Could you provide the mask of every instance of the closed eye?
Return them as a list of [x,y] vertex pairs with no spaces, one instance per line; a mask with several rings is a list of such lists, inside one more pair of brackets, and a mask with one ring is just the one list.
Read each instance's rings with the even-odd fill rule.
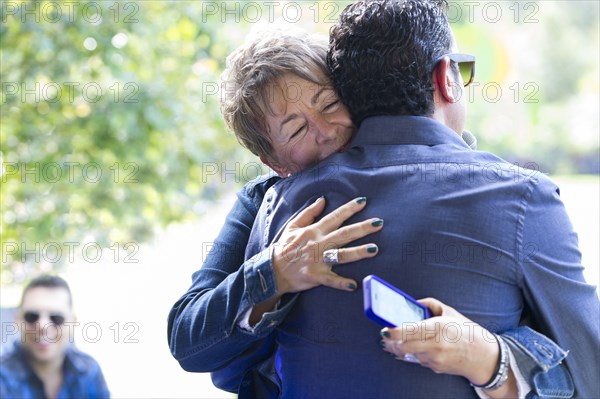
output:
[[330,111],[332,110],[339,104],[340,100],[336,100],[328,104],[323,108],[323,112]]
[[305,129],[306,125],[302,125],[300,128],[293,133],[292,134],[290,137],[290,140],[296,137],[301,134],[304,129]]

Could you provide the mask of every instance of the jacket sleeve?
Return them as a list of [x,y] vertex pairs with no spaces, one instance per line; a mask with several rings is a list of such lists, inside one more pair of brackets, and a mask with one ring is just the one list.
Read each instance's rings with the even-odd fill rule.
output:
[[274,398],[279,398],[281,383],[276,367],[276,355],[277,347],[274,334],[272,334],[263,340],[258,341],[224,367],[211,373],[212,382],[217,387],[224,390],[237,393],[239,399],[252,398],[261,398],[265,399]]
[[501,334],[511,351],[515,363],[510,366],[518,368],[521,376],[530,388],[530,392],[520,392],[518,397],[527,399],[546,398],[572,398],[574,391],[573,383],[569,372],[563,361],[568,353],[547,337],[527,326],[523,325],[505,332]]
[[[519,281],[524,298],[527,312],[535,329],[554,341],[569,354],[564,362],[573,380],[575,391],[574,397],[581,398],[600,397],[600,383],[597,377],[600,373],[600,359],[597,355],[600,351],[600,301],[595,287],[586,283],[581,262],[581,254],[578,248],[578,239],[559,196],[558,187],[543,175],[538,180],[530,182],[529,187],[522,200],[525,205],[523,216],[519,226],[515,248],[519,261],[521,275]],[[543,372],[537,381],[543,384],[551,383],[557,378],[545,379]],[[540,396],[553,390],[551,384],[548,389],[542,386],[537,388]]]
[[248,184],[238,193],[238,197],[210,251],[201,269],[194,273],[191,287],[173,306],[168,317],[168,340],[171,352],[186,371],[207,372],[217,370],[227,366],[232,361],[247,351],[260,346],[262,340],[272,340],[271,334],[289,310],[291,303],[273,312],[266,314],[251,332],[239,326],[239,320],[250,307],[273,296],[276,290],[274,278],[271,268],[271,259],[269,247],[244,263],[244,253],[253,223],[267,188],[275,182],[276,177],[258,179]]

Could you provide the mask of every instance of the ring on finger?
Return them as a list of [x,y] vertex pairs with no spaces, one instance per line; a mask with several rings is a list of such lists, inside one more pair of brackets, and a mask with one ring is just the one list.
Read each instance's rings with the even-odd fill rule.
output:
[[327,264],[335,264],[339,263],[339,249],[335,248],[337,249],[330,249],[323,252],[323,262]]
[[417,363],[421,363],[419,361],[414,354],[409,353],[405,353],[402,359],[403,360],[407,362]]

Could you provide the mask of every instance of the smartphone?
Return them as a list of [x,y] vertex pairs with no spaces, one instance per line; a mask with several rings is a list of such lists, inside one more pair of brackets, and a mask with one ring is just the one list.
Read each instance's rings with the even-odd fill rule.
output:
[[389,283],[374,275],[369,275],[363,279],[364,310],[367,317],[379,324],[385,327],[397,327],[408,322],[417,322],[425,319],[431,317],[428,308],[418,303],[415,299]]

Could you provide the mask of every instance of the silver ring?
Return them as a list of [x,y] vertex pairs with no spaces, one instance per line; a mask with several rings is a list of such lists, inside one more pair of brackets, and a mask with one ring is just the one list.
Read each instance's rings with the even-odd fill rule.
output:
[[335,248],[337,249],[330,249],[323,252],[323,262],[327,264],[335,264],[339,263],[338,254],[339,256],[339,249]]
[[409,362],[416,363],[420,363],[416,356],[410,353],[405,353],[402,360]]

